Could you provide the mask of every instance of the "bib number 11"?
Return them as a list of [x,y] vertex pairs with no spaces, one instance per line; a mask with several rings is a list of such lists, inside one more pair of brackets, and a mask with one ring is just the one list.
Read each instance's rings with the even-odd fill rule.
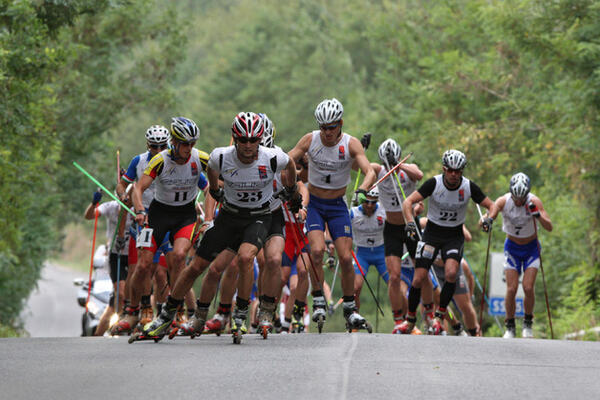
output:
[[138,236],[137,241],[136,247],[139,248],[146,248],[151,247],[152,243],[152,239],[153,229],[147,227],[142,229]]

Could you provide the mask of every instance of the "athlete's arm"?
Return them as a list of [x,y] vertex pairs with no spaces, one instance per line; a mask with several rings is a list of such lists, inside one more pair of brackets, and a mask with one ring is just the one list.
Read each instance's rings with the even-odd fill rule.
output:
[[354,158],[360,169],[364,174],[364,178],[362,183],[359,188],[368,191],[372,185],[376,180],[376,175],[370,163],[365,154],[364,149],[362,145],[358,139],[351,137],[349,143],[350,156]]
[[408,164],[402,163],[399,168],[403,170],[408,176],[411,180],[415,181],[419,181],[423,178],[423,174],[419,167],[415,164]]
[[293,187],[296,182],[296,168],[294,160],[290,157],[289,160],[281,174],[282,184],[286,187]]
[[[84,218],[88,220],[94,219],[95,218],[95,214],[94,209],[95,211],[96,206],[91,203],[90,203],[86,209],[84,214]],[[100,217],[100,214],[99,215]]]
[[531,200],[537,207],[540,213],[540,215],[538,219],[540,223],[544,228],[545,229],[550,232],[553,230],[553,226],[550,218],[548,214],[544,208],[542,202],[537,196],[533,195]]
[[371,166],[376,176],[380,173],[382,166],[380,164],[374,163],[370,163]]
[[504,196],[500,196],[495,202],[496,207],[495,208],[495,212],[490,212],[489,214],[490,218],[495,219],[496,219],[497,215],[502,211],[506,203],[506,197]]
[[406,223],[410,222],[414,222],[414,217],[412,212],[413,208],[413,204],[415,204],[425,199],[418,190],[409,195],[402,204],[403,213]]
[[472,240],[472,236],[470,232],[466,227],[464,223],[462,226],[462,228],[464,237],[466,242],[470,242]]
[[308,152],[312,139],[312,133],[308,133],[303,136],[292,150],[287,154],[296,164],[304,155],[304,154]]

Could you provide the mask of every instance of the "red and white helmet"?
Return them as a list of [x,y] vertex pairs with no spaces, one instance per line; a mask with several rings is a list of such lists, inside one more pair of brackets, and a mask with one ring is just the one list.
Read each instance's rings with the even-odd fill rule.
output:
[[257,114],[252,112],[240,112],[234,119],[232,125],[232,134],[234,138],[261,138],[264,132],[264,122],[262,118]]

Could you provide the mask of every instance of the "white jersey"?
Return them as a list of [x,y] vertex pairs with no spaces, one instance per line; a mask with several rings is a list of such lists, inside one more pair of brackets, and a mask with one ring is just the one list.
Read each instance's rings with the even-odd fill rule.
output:
[[275,175],[283,170],[289,162],[289,156],[279,148],[267,148],[259,145],[257,159],[250,164],[243,164],[238,157],[234,146],[216,148],[211,152],[208,165],[212,169],[220,173],[224,181],[224,191],[226,203],[242,208],[264,208],[272,200]]
[[[119,212],[121,207],[116,201],[111,201],[100,204],[98,207],[99,214],[107,218],[107,238],[110,242],[111,245],[117,226]],[[131,213],[125,212],[122,218],[126,218],[124,234],[124,238],[128,241],[130,237],[130,230],[132,223]],[[128,246],[127,244],[121,252],[121,255],[128,255]],[[117,253],[114,246],[110,248],[112,253]]]
[[[143,175],[146,168],[151,158],[151,153],[147,151],[134,157],[131,162],[125,174],[122,179],[129,183],[137,182]],[[154,180],[151,185],[143,192],[142,197],[142,202],[143,206],[147,209],[154,198],[156,186]]]
[[354,207],[352,208],[350,213],[353,235],[353,240],[356,245],[360,247],[377,247],[383,245],[384,243],[383,233],[385,220],[385,210],[378,203],[372,216],[368,216],[364,214],[362,206]]
[[[270,209],[272,212],[280,208],[283,202],[278,198],[279,193],[284,189],[281,176],[281,172],[275,173],[275,178],[273,181],[273,196],[270,203]],[[279,146],[274,146],[275,149],[282,150]]]
[[535,220],[528,209],[527,204],[534,196],[530,193],[528,194],[524,205],[517,207],[514,202],[510,193],[506,193],[504,197],[506,201],[502,211],[503,221],[502,230],[509,235],[520,238],[527,238],[532,236],[535,234],[535,230],[534,226]]
[[191,154],[188,160],[183,164],[179,164],[174,161],[171,156],[172,150],[168,149],[162,151],[152,158],[145,170],[144,174],[151,176],[155,180],[156,186],[155,199],[161,203],[172,206],[180,206],[188,204],[196,199],[199,189],[199,183],[205,179],[201,176],[202,165],[198,149],[192,148]]
[[349,143],[352,136],[342,132],[342,137],[336,145],[329,147],[322,144],[320,135],[320,131],[313,131],[311,143],[308,152],[309,165],[308,172],[308,181],[313,186],[325,189],[338,189],[343,188],[350,183],[350,171],[355,158],[350,157]]
[[[402,199],[399,199],[395,192],[402,197],[402,191],[399,187],[393,173],[388,177],[377,185],[379,192],[379,201],[385,209],[386,211],[393,212],[402,212]],[[406,198],[416,190],[416,181],[414,181],[407,175],[405,171],[400,170],[397,173],[398,178],[402,186]],[[382,165],[378,174],[377,179],[380,179],[389,171]]]
[[460,185],[457,189],[451,190],[447,189],[443,182],[443,175],[435,175],[435,188],[429,199],[427,216],[428,220],[440,226],[449,227],[456,227],[461,225],[465,222],[468,203],[471,196],[471,188],[469,179],[463,177]]

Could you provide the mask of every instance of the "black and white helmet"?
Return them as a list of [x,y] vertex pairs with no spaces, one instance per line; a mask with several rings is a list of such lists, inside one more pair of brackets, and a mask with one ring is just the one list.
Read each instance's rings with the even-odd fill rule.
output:
[[394,139],[389,138],[384,141],[378,148],[378,154],[380,159],[382,163],[387,164],[390,168],[396,165],[401,156],[401,148]]
[[146,141],[150,144],[157,144],[159,145],[168,143],[169,137],[169,132],[167,128],[161,125],[151,125],[147,130],[145,134]]
[[323,100],[316,108],[314,114],[317,121],[320,126],[333,123],[341,120],[343,115],[343,107],[340,101],[335,98]]
[[173,117],[171,124],[171,136],[175,139],[181,142],[187,143],[197,141],[199,136],[199,130],[197,126],[193,120],[183,117]]
[[258,114],[263,120],[264,130],[263,134],[260,145],[267,147],[272,148],[274,147],[275,128],[274,125],[267,115],[263,113]]
[[379,197],[379,191],[377,186],[376,186],[370,190],[366,193],[366,196],[378,199]]
[[519,198],[525,198],[530,191],[530,179],[526,174],[519,172],[511,177],[510,182],[510,192],[514,197]]
[[450,169],[458,170],[462,170],[465,166],[467,162],[466,157],[463,153],[457,150],[452,149],[448,150],[443,154],[442,161],[443,166]]

